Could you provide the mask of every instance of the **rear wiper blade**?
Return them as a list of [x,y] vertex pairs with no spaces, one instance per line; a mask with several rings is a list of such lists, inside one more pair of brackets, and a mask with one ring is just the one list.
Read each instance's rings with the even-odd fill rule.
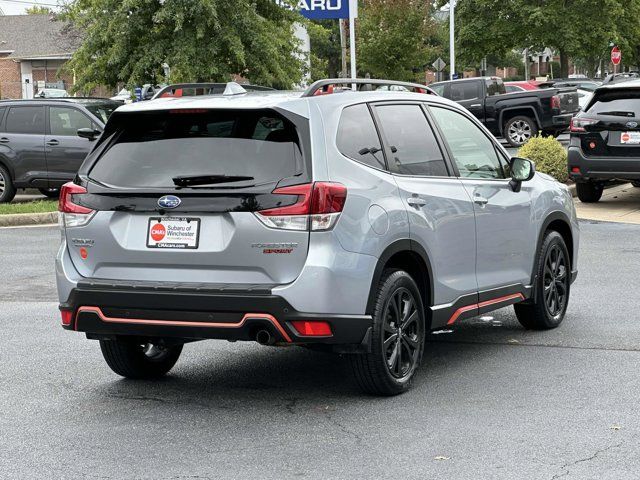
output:
[[625,117],[635,117],[635,112],[623,111],[609,111],[607,112],[598,112],[599,115],[624,116]]
[[175,186],[183,187],[227,183],[254,180],[254,177],[250,176],[216,174],[210,174],[208,175],[178,176],[171,178]]

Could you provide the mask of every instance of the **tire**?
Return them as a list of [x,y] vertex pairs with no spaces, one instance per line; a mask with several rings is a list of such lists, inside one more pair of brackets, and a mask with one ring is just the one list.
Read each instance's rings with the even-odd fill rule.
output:
[[11,202],[14,198],[16,194],[16,189],[11,178],[9,171],[4,166],[0,165],[0,203],[7,203]]
[[505,123],[503,131],[504,137],[512,147],[519,147],[525,144],[532,137],[536,136],[538,129],[534,120],[529,117],[523,116],[517,116],[510,119]]
[[640,180],[634,180],[636,181],[631,181],[631,183],[633,187],[640,188]]
[[52,199],[56,199],[59,198],[60,193],[60,189],[58,188],[38,188],[39,192],[43,195],[47,197]]
[[164,376],[176,363],[180,356],[183,345],[164,347],[151,344],[144,344],[126,340],[119,339],[115,340],[100,340],[100,347],[104,358],[109,367],[118,375],[132,379],[154,379]]
[[571,265],[567,247],[562,236],[557,231],[546,231],[537,259],[537,267],[534,296],[532,300],[514,305],[514,309],[517,317],[522,326],[527,329],[538,330],[552,329],[560,325],[565,315],[569,300],[571,281]]
[[577,195],[580,201],[584,203],[595,203],[599,201],[603,193],[604,185],[599,183],[588,181],[590,182],[580,182],[576,183],[576,189]]
[[[423,304],[418,287],[409,274],[402,270],[389,269],[384,271],[376,293],[373,318],[373,327],[370,352],[351,356],[351,361],[357,383],[364,392],[371,394],[389,396],[405,392],[410,388],[422,358],[425,342],[425,317]],[[398,316],[398,310],[402,310],[402,314]],[[400,340],[393,340],[399,336]]]

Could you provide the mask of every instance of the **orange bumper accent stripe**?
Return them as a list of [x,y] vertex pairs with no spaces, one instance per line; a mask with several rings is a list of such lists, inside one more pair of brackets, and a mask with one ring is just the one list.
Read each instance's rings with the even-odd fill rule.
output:
[[230,328],[240,328],[245,324],[248,319],[254,319],[267,320],[274,326],[287,342],[291,343],[293,341],[277,319],[271,315],[260,313],[251,313],[245,314],[239,322],[235,323],[204,322],[182,321],[126,318],[113,317],[109,317],[104,314],[99,307],[86,306],[78,308],[74,329],[77,330],[77,317],[80,313],[85,312],[93,313],[99,316],[102,321],[109,323],[172,326],[183,327]]
[[475,309],[509,301],[513,300],[518,299],[522,301],[525,300],[524,296],[520,293],[516,293],[518,294],[513,294],[496,298],[482,302],[462,307],[456,310],[447,323],[447,325],[451,325],[464,313]]

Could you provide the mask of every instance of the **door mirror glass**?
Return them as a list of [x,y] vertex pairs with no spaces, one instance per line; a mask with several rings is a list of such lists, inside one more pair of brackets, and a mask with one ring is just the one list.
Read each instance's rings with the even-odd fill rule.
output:
[[514,181],[520,182],[527,181],[532,179],[535,173],[535,168],[533,162],[529,160],[524,158],[515,157],[510,160],[511,168],[511,174]]

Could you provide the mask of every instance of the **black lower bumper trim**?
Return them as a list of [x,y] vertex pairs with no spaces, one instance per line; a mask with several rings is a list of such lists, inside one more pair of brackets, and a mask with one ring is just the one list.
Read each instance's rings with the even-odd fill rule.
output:
[[[170,338],[199,339],[254,340],[258,331],[266,328],[279,343],[305,344],[360,345],[372,323],[371,315],[340,315],[297,312],[284,298],[266,292],[258,294],[252,292],[228,294],[213,294],[209,291],[180,289],[182,290],[157,291],[142,289],[133,291],[127,288],[98,288],[94,285],[79,287],[73,290],[67,302],[60,305],[60,309],[73,311],[71,324],[63,328],[85,332],[92,338],[126,335],[147,338]],[[324,337],[300,336],[290,322],[297,320],[321,320],[330,323],[332,335]]]

